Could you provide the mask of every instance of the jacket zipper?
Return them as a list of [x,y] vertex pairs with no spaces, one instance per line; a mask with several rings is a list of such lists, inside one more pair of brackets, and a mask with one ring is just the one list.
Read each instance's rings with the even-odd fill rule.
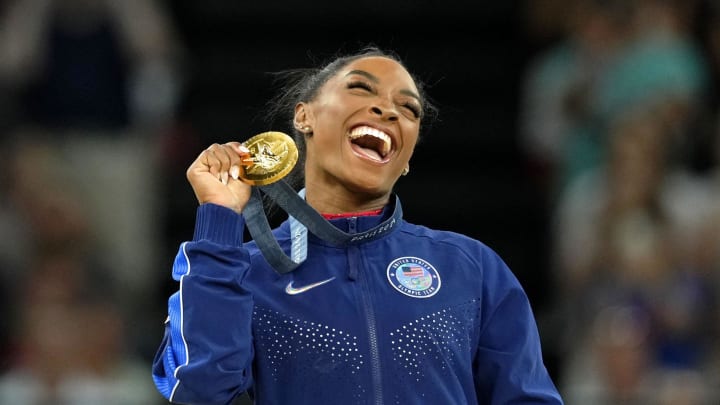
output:
[[[367,274],[361,275],[361,295],[366,319],[370,348],[370,360],[374,399],[375,405],[382,405],[383,403],[381,370],[375,314],[370,297],[369,282],[367,278]],[[350,267],[359,268],[360,264],[360,248],[357,246],[349,246],[349,255]],[[356,232],[356,218],[349,218],[349,232],[353,233]]]

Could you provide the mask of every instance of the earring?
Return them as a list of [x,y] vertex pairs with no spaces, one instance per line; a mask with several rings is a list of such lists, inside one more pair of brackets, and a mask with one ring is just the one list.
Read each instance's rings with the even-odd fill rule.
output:
[[308,133],[311,132],[311,127],[309,126],[305,126],[301,128],[304,133]]
[[401,176],[406,176],[409,172],[409,166],[406,166],[403,170],[401,174],[403,175]]

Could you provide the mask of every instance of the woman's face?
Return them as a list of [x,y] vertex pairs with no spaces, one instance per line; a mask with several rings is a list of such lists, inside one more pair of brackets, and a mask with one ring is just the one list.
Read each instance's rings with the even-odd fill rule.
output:
[[418,139],[421,110],[421,104],[416,86],[411,76],[398,62],[382,57],[366,57],[351,62],[325,83],[316,98],[308,103],[298,105],[296,109],[296,122],[312,127],[313,135],[307,139],[307,154],[305,170],[306,185],[321,186],[336,188],[341,187],[351,192],[377,197],[389,194],[393,186],[408,163]]

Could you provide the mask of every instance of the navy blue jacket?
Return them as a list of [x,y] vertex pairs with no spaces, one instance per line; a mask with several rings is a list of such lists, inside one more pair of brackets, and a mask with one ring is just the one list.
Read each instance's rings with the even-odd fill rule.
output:
[[[153,377],[159,391],[172,402],[194,404],[227,404],[245,390],[260,404],[563,404],[543,363],[537,328],[526,294],[504,262],[488,246],[460,234],[433,230],[403,221],[380,239],[349,247],[332,246],[310,235],[307,260],[293,272],[281,275],[271,268],[253,243],[242,243],[245,219],[231,210],[211,204],[198,207],[194,240],[182,244],[174,264],[173,277],[179,281],[179,291],[170,297],[166,332],[153,364]],[[334,225],[347,232],[366,231],[381,222],[383,216],[364,216],[331,220]],[[289,225],[286,221],[273,233],[285,251],[290,251]]]

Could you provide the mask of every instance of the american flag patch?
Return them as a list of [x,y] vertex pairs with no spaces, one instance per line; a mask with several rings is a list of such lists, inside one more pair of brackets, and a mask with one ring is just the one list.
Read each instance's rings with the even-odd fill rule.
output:
[[430,263],[420,258],[411,256],[395,258],[388,266],[386,271],[387,278],[392,287],[400,293],[406,296],[414,298],[429,298],[437,294],[441,286],[440,274]]
[[402,268],[403,274],[404,276],[409,277],[415,277],[424,275],[424,271],[422,267],[421,266],[413,265],[408,265],[410,266],[405,266]]

